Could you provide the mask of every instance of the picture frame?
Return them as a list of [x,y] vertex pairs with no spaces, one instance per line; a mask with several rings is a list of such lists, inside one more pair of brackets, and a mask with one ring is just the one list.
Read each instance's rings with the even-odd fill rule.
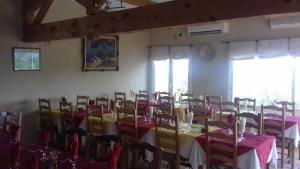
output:
[[13,67],[13,71],[40,71],[41,59],[41,50],[38,48],[19,47],[13,47],[12,49]]
[[83,40],[83,71],[118,71],[119,69],[119,63],[118,59],[119,53],[119,37],[117,36],[101,36],[94,38],[90,39],[92,38],[85,37]]

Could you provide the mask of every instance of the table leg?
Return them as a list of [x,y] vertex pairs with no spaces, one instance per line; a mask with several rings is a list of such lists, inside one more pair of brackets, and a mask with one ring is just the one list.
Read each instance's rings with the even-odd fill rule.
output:
[[293,141],[291,144],[291,153],[290,157],[291,163],[291,169],[294,169],[295,165],[294,167],[295,164],[294,161],[295,157],[294,153],[295,155],[295,146]]

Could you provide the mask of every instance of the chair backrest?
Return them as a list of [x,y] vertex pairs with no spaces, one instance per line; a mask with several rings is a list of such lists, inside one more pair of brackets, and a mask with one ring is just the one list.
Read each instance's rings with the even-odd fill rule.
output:
[[121,105],[122,108],[123,106],[123,104],[126,100],[126,93],[124,92],[115,92],[114,94],[115,98],[115,102],[120,105]]
[[[212,165],[216,163],[221,166],[225,164],[230,165],[234,168],[232,169],[237,169],[237,125],[236,120],[233,124],[229,124],[222,121],[211,121],[207,120],[206,123],[205,127],[206,131],[206,144],[207,164],[207,168],[211,168]],[[215,128],[219,128],[221,130],[212,131],[208,131],[211,127]],[[233,133],[232,134],[228,134],[228,129],[231,129]]]
[[222,120],[225,113],[234,114],[238,114],[239,112],[238,105],[236,103],[228,101],[224,102],[221,103],[220,114],[220,119],[218,120]]
[[137,141],[137,105],[135,102],[127,100],[124,104],[124,108],[122,108],[117,111],[118,131],[120,137],[125,139],[133,141]]
[[51,110],[51,106],[50,101],[49,99],[43,99],[39,98],[39,107],[40,123],[40,127],[44,129],[51,129],[49,128],[53,127],[52,117],[51,112],[52,114]]
[[240,110],[248,112],[249,111],[256,111],[256,99],[246,98],[242,98],[236,97],[234,100],[234,102],[238,104],[240,109]]
[[246,127],[248,132],[249,130],[251,133],[255,133],[253,131],[254,128],[257,135],[258,135],[262,134],[263,126],[263,117],[261,113],[256,114],[249,112],[241,112],[243,113],[238,113],[237,115],[238,119],[242,118],[246,118],[246,123],[245,127]]
[[193,123],[199,124],[203,124],[204,125],[206,120],[208,119],[212,119],[213,118],[213,114],[211,109],[207,108],[205,104],[196,104],[192,106],[192,109],[191,109],[194,114],[193,119]]
[[295,102],[283,101],[276,101],[276,104],[279,105],[281,106],[279,107],[284,106],[285,108],[285,115],[295,116]]
[[173,105],[169,103],[166,102],[164,103],[159,104],[155,113],[155,115],[158,114],[166,114],[173,115]]
[[183,105],[187,105],[187,108],[190,109],[192,108],[192,104],[191,103],[194,98],[194,94],[190,93],[181,93],[180,98],[180,104]]
[[274,105],[265,105],[267,106],[261,105],[261,112],[263,115],[263,127],[264,125],[263,131],[265,134],[282,137],[284,138],[285,124],[285,107],[283,106],[279,107]]
[[60,110],[61,124],[63,131],[67,131],[69,129],[73,127],[73,118],[74,114],[73,113],[72,102],[64,102],[60,101]]
[[[135,169],[159,169],[161,168],[162,154],[162,149],[159,148],[148,143],[142,142],[144,143],[131,143],[130,146],[130,150],[134,153],[134,157],[133,157],[131,162],[130,163],[132,167],[130,168]],[[146,152],[151,154],[153,158],[152,161],[147,161],[149,160],[145,157],[141,159],[140,160],[139,155],[145,153],[143,152]]]
[[[269,135],[275,136],[279,141],[279,145],[276,145],[282,149],[280,149],[281,153],[281,157],[282,161],[284,159],[285,143],[285,106],[278,107],[274,105],[269,105],[267,106],[261,105],[261,112],[263,116],[263,133]],[[281,165],[282,167],[284,166],[282,165]]]
[[77,95],[76,108],[77,112],[79,110],[87,110],[89,105],[89,96],[83,96]]
[[135,100],[138,101],[148,101],[149,99],[148,94],[147,94],[139,93],[141,94],[136,94]]
[[159,93],[159,98],[162,97],[167,96],[171,96],[169,92],[159,92],[158,95]]
[[[155,118],[155,138],[156,146],[162,149],[166,152],[175,154],[176,155],[175,168],[178,169],[180,168],[180,149],[179,130],[179,124],[177,115],[161,114],[157,114]],[[167,133],[166,135],[166,130],[168,130]]]
[[104,97],[99,97],[101,98],[97,97],[96,98],[96,104],[94,104],[101,107],[101,106],[105,109],[103,110],[108,110],[109,108],[109,99]]
[[175,105],[174,101],[175,103],[174,97],[170,96],[164,96],[160,97],[160,101],[159,99],[160,104],[163,103],[167,103],[171,104],[174,109],[174,103]]
[[148,111],[149,104],[149,100],[148,95],[142,94],[136,94],[135,101],[138,105],[137,110],[138,112],[137,113],[142,116],[147,114],[149,110]]
[[3,130],[5,133],[9,133],[9,125],[7,125],[11,122],[15,123],[16,124],[20,127],[18,130],[17,136],[19,140],[20,139],[22,126],[22,118],[23,114],[24,113],[15,111],[7,110],[4,118],[3,129]]
[[218,96],[206,95],[206,99],[208,106],[209,106],[213,108],[218,108],[220,111],[222,102],[222,96]]
[[87,132],[88,134],[93,136],[98,135],[104,135],[105,133],[105,126],[103,120],[103,116],[104,106],[102,105],[90,105],[89,110],[87,116],[86,126]]
[[139,94],[147,95],[148,97],[149,93],[148,90],[139,90],[139,91],[138,95]]

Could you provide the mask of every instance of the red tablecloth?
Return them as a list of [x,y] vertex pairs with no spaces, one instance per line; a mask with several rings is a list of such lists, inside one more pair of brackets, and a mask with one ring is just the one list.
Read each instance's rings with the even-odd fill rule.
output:
[[[237,151],[238,155],[239,156],[251,150],[255,149],[257,153],[258,157],[260,161],[261,166],[263,169],[266,168],[266,164],[269,156],[272,149],[273,144],[275,140],[275,137],[266,135],[254,135],[247,133],[244,134],[245,139],[239,142],[238,143],[238,148],[237,146],[238,153]],[[205,150],[206,135],[202,135],[200,137],[199,135],[196,139],[203,149]],[[227,145],[230,145],[230,143],[222,140],[217,139],[213,141],[220,142],[222,142]],[[226,132],[223,130],[219,130],[215,132]]]
[[298,126],[298,130],[300,134],[300,117],[298,116],[287,116],[286,119],[286,129],[287,129],[295,124],[299,125]]
[[[41,162],[39,160],[41,156],[40,150],[40,146],[36,145],[22,145],[20,159],[19,168],[22,169],[31,169],[35,168],[32,166],[39,166],[36,168],[48,168],[48,167],[51,163],[51,161]],[[0,133],[0,165],[0,169],[7,169],[11,167],[9,167],[10,159],[10,153],[11,141],[10,136],[1,132]],[[83,157],[79,157],[77,163],[77,169],[106,169],[106,165],[93,161]],[[59,155],[58,161],[58,168],[61,169],[71,169],[72,167],[70,163],[68,162],[69,154],[65,153],[61,153],[61,155]]]
[[[155,127],[155,123],[151,121],[152,122],[145,121],[145,118],[143,117],[139,117],[138,120],[137,124],[137,128],[138,134],[137,132],[138,138],[139,139],[145,135],[151,128]],[[125,121],[121,123],[120,126],[124,125],[132,127],[134,127],[134,123]]]

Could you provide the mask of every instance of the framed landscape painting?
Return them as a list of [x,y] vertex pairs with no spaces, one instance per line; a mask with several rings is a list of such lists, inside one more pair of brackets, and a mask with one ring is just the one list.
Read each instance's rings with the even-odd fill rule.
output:
[[84,40],[84,62],[83,67],[84,71],[118,71],[119,67],[118,66],[118,38],[117,36],[105,37],[101,36],[101,37],[90,39],[86,37]]
[[12,48],[13,58],[13,70],[16,71],[39,71],[40,69],[40,49],[36,48],[28,48],[14,47]]

